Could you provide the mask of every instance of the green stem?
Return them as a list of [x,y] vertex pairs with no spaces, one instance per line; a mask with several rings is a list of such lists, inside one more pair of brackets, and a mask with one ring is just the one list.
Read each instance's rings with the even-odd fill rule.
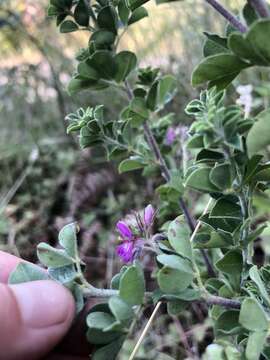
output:
[[89,284],[88,283],[88,288],[84,288],[82,289],[84,297],[89,298],[106,298],[114,296],[119,295],[119,291],[118,290],[108,289],[99,289],[94,287]]

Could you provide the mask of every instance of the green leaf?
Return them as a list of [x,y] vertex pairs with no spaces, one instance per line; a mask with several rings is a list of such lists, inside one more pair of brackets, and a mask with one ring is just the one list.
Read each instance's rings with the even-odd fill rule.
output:
[[92,312],[87,316],[86,321],[88,327],[91,328],[103,330],[110,326],[111,324],[115,322],[115,320],[113,316],[108,313],[97,311],[96,312]]
[[259,153],[264,150],[266,150],[266,148],[270,143],[270,109],[267,109],[259,114],[257,117],[257,120],[251,129],[248,134],[246,143],[249,156],[250,157],[251,157],[255,154]]
[[76,223],[71,223],[64,226],[59,233],[58,237],[60,245],[65,249],[67,254],[75,259],[77,255],[77,227]]
[[232,246],[234,241],[230,238],[224,238],[221,234],[221,232],[211,231],[210,233],[198,232],[195,236],[193,240],[193,247],[199,249],[223,248],[227,248]]
[[157,105],[160,110],[164,105],[166,105],[172,99],[176,92],[177,84],[175,77],[174,77],[170,75],[166,75],[161,78],[159,82],[158,88]]
[[62,9],[70,9],[72,5],[72,0],[50,0],[50,4],[54,6],[58,7]]
[[115,274],[111,280],[111,288],[114,289],[119,290],[120,284],[120,280],[124,272],[127,270],[128,266],[125,266],[125,265],[121,268],[119,273]]
[[145,166],[142,163],[136,160],[130,159],[124,159],[119,165],[118,170],[120,174],[126,172],[135,170],[143,168]]
[[188,302],[180,300],[176,300],[172,301],[169,301],[167,304],[167,310],[169,315],[172,316],[177,316],[181,314],[186,308],[188,304]]
[[88,328],[87,334],[87,338],[89,342],[96,345],[107,344],[119,338],[123,334],[118,331],[106,331],[106,329],[111,327],[115,322],[115,318],[110,314],[105,312],[99,311],[94,311],[87,316],[86,321]]
[[157,110],[158,111],[160,110],[172,99],[176,92],[176,87],[177,85],[176,80],[173,76],[167,75],[156,81],[152,86],[148,94],[146,102],[149,109],[153,111]]
[[99,75],[102,79],[113,79],[116,73],[117,69],[116,63],[111,52],[106,50],[98,50],[88,59],[87,63],[97,71]]
[[67,253],[63,250],[56,249],[46,243],[39,243],[37,247],[37,254],[39,259],[41,263],[48,267],[59,267],[67,265],[71,265],[74,262],[72,258],[66,254]]
[[130,305],[138,305],[142,304],[144,298],[145,286],[144,276],[141,268],[137,265],[132,265],[125,271],[120,280],[120,284],[119,293],[121,298]]
[[181,0],[156,0],[156,4],[159,5],[165,3],[173,2],[178,1],[183,1]]
[[64,21],[68,14],[59,14],[56,19],[56,25],[58,26]]
[[109,306],[112,313],[118,321],[122,322],[130,319],[134,316],[134,313],[131,306],[128,304],[118,296],[114,296],[109,299]]
[[209,176],[211,182],[221,190],[225,190],[230,188],[232,184],[232,178],[231,169],[229,164],[224,163],[216,166],[210,171],[210,175]]
[[265,344],[267,336],[267,331],[257,331],[249,334],[245,353],[246,357],[247,360],[259,360]]
[[87,331],[86,335],[87,339],[91,344],[98,345],[102,345],[110,343],[117,340],[121,334],[120,332],[112,331],[107,331],[105,332],[102,330],[94,328],[89,328]]
[[67,33],[77,31],[79,28],[77,24],[70,20],[65,20],[67,21],[62,22],[60,26],[60,32],[63,33]]
[[224,360],[224,350],[222,346],[214,343],[209,345],[208,345],[205,352],[203,359],[204,360]]
[[158,300],[163,299],[170,301],[178,300],[182,300],[186,302],[193,301],[197,300],[201,298],[201,293],[199,290],[195,290],[191,288],[186,288],[186,289],[180,292],[178,292],[175,294],[166,294],[159,290],[156,291],[155,296],[156,301],[160,301]]
[[251,279],[257,286],[261,296],[262,296],[262,298],[269,307],[270,305],[270,299],[268,293],[262,280],[259,272],[257,266],[252,266],[250,270],[249,269],[249,274]]
[[77,68],[78,74],[82,77],[86,79],[97,80],[99,79],[99,75],[97,71],[92,67],[89,65],[88,61],[84,61],[79,63]]
[[83,293],[81,288],[76,282],[72,287],[72,294],[74,298],[75,302],[76,310],[76,314],[77,314],[82,310],[84,306],[84,302]]
[[210,173],[212,169],[211,167],[203,167],[197,169],[190,174],[187,179],[185,183],[186,187],[190,187],[203,192],[219,192],[219,190],[210,180]]
[[56,16],[62,14],[63,14],[63,10],[56,7],[52,5],[51,5],[48,7],[47,14],[49,17]]
[[203,52],[204,57],[206,57],[220,53],[224,53],[230,50],[228,48],[227,45],[227,38],[223,38],[215,34],[211,34],[206,32],[204,32],[204,34],[207,38],[204,45]]
[[233,274],[237,273],[239,275],[241,274],[243,263],[241,252],[237,250],[230,250],[219,260],[215,263],[216,268],[222,272],[226,274]]
[[177,255],[170,255],[162,254],[157,256],[157,261],[166,266],[185,272],[189,274],[193,274],[191,263],[190,261],[181,257]]
[[235,289],[239,289],[243,264],[243,260],[241,252],[237,250],[230,250],[219,260],[215,263],[215,267],[220,271],[228,276],[229,279],[231,284]]
[[111,5],[110,5],[103,7],[98,14],[97,18],[97,22],[100,28],[103,29],[109,30],[109,31],[114,33],[117,34],[117,15],[114,9]]
[[190,230],[182,216],[180,216],[170,223],[168,230],[168,239],[170,243],[170,244],[176,251],[178,253],[184,257],[191,259],[192,257],[192,250],[190,240]]
[[191,149],[195,148],[193,149],[199,149],[204,147],[203,138],[203,136],[201,135],[195,135],[191,137],[187,142],[187,148]]
[[223,197],[220,197],[216,202],[210,213],[210,218],[214,218],[233,219],[242,219],[241,207],[237,204]]
[[108,359],[112,360],[116,360],[116,358],[123,344],[125,337],[121,336],[109,344],[105,346],[98,349],[94,354],[92,358],[92,360],[108,360]]
[[79,1],[75,8],[74,13],[74,18],[75,20],[79,25],[87,27],[89,24],[89,11],[88,6],[87,6],[85,1],[83,0],[79,0]]
[[263,156],[261,155],[255,155],[248,160],[246,167],[246,171],[244,181],[245,179],[245,183],[252,181],[254,175],[257,171],[257,170],[260,165],[260,161],[262,160]]
[[234,335],[238,334],[241,330],[241,327],[239,323],[239,311],[235,310],[227,310],[229,311],[224,311],[218,318],[216,321],[215,326],[215,332],[219,335]]
[[251,44],[254,49],[254,50],[260,57],[262,59],[265,61],[265,65],[270,65],[270,46],[268,34],[270,33],[270,20],[268,19],[260,19],[260,20],[254,23],[251,27],[246,37],[247,39]]
[[262,182],[269,182],[270,180],[270,168],[269,166],[265,166],[267,167],[263,168],[257,172],[255,176],[254,175],[254,180]]
[[[130,108],[131,116],[134,115],[136,115],[136,124],[140,124],[149,118],[149,111],[146,107],[145,100],[141,98],[135,97],[131,102],[129,108]],[[133,123],[133,119],[132,121],[132,125],[134,125]]]
[[75,280],[77,276],[77,272],[75,270],[74,265],[67,265],[65,266],[64,266],[56,268],[50,268],[48,269],[48,273],[52,279],[61,283],[64,284],[68,285],[74,281],[72,280]]
[[218,89],[222,89],[227,87],[240,72],[242,70],[248,67],[249,65],[241,60],[236,56],[232,54],[224,53],[214,55],[210,56],[201,61],[194,70],[192,76],[192,85],[197,86],[202,84],[206,82],[211,82],[209,86],[217,86]]
[[240,322],[242,326],[251,331],[267,331],[269,324],[269,320],[268,322],[267,316],[261,305],[255,298],[246,298],[243,302],[241,306],[241,309],[239,318],[239,322]]
[[122,51],[115,56],[115,60],[117,68],[117,70],[115,76],[115,80],[118,82],[124,81],[131,72],[131,71],[135,69],[137,64],[137,60],[136,56],[133,52],[127,51]]
[[118,11],[120,19],[124,25],[127,25],[130,12],[129,8],[127,7],[126,0],[120,0],[118,4]]
[[109,84],[99,83],[98,81],[94,80],[89,80],[91,79],[85,80],[73,78],[69,83],[67,89],[69,94],[72,95],[80,91],[88,89],[100,90],[105,88],[109,86]]
[[228,41],[229,46],[233,53],[240,58],[249,61],[253,64],[256,64],[261,65],[265,64],[264,60],[255,52],[253,48],[251,43],[241,34],[237,33],[232,33],[229,38]]
[[267,34],[269,33],[270,29],[270,23],[269,19],[263,19],[254,22],[250,28],[247,34],[243,35],[234,33],[230,35],[229,40],[229,46],[234,53],[239,57],[243,59],[247,60],[256,65],[269,66],[270,64],[270,47]]
[[243,16],[246,22],[249,26],[253,24],[257,19],[258,21],[258,16],[255,10],[251,4],[247,3],[244,7],[242,12],[243,14]]
[[219,152],[214,151],[205,149],[203,149],[197,154],[196,159],[196,163],[201,163],[199,162],[206,163],[215,163],[219,161],[224,159],[224,155]]
[[127,4],[129,8],[133,11],[137,8],[144,4],[145,3],[149,1],[150,0],[127,0]]
[[9,276],[8,283],[11,284],[17,284],[31,281],[44,280],[48,280],[49,278],[47,272],[35,265],[34,264],[21,262],[17,266],[11,273]]
[[108,48],[114,43],[115,39],[115,35],[114,33],[107,30],[96,30],[92,35],[90,39],[90,42],[94,42],[95,43],[95,47],[98,49],[104,48],[104,49]]
[[158,273],[157,277],[159,286],[162,291],[169,294],[176,294],[183,291],[184,290],[191,284],[193,279],[193,275],[192,273],[180,270],[167,266],[164,266]]
[[148,14],[147,10],[143,7],[139,7],[133,11],[131,16],[130,17],[128,21],[128,25],[132,25],[134,23],[139,21],[144,18],[148,16]]

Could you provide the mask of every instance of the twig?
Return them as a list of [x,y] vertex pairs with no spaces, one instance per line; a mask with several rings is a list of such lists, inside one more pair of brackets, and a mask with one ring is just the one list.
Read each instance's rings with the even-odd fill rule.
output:
[[162,173],[162,174],[167,182],[169,182],[171,177],[169,171],[169,170],[161,153],[158,145],[148,124],[146,120],[143,125],[143,127],[146,139],[150,147],[153,152],[156,159],[161,169]]
[[247,31],[247,27],[241,22],[239,21],[235,15],[234,15],[220,4],[218,1],[214,0],[204,0],[210,5],[220,14],[230,23],[231,23],[233,27],[237,29],[241,32],[244,33]]
[[248,0],[248,2],[262,18],[266,18],[270,17],[270,12],[268,6],[264,0]]
[[146,325],[134,348],[129,358],[129,360],[133,360],[135,357],[144,338],[148,331],[151,326],[156,314],[160,307],[162,303],[160,300],[156,305],[153,312]]
[[217,296],[209,295],[211,296],[205,296],[204,298],[207,304],[210,305],[218,305],[226,308],[235,309],[240,309],[241,305],[240,301],[229,299]]

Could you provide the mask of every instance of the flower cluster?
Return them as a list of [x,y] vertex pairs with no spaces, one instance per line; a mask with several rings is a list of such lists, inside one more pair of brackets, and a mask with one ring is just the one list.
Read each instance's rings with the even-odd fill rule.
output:
[[132,227],[122,220],[118,221],[116,225],[116,228],[120,235],[122,243],[116,248],[117,255],[121,258],[123,262],[128,263],[132,261],[135,257],[139,255],[143,246],[149,230],[153,223],[155,215],[155,211],[152,205],[150,203],[144,210],[143,219],[140,214],[136,213],[135,216],[136,223],[134,227]]

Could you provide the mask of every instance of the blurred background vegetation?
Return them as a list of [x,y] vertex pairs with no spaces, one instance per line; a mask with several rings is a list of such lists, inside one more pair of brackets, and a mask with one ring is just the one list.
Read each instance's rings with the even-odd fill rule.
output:
[[[154,196],[154,182],[159,180],[142,178],[139,173],[119,177],[115,165],[106,163],[106,156],[102,150],[80,151],[76,138],[66,135],[65,115],[85,106],[104,104],[106,115],[115,119],[125,100],[112,91],[80,93],[71,99],[65,89],[74,68],[74,54],[86,45],[87,35],[82,32],[73,34],[59,34],[53,22],[46,14],[47,0],[1,0],[0,9],[0,175],[0,248],[35,262],[35,246],[42,240],[54,245],[60,228],[70,221],[77,220],[80,225],[80,249],[87,266],[89,280],[106,286],[119,265],[114,258],[116,236],[113,230],[115,221],[133,209],[142,209]],[[133,26],[121,39],[120,48],[133,50],[137,53],[141,66],[150,65],[160,67],[164,73],[173,73],[178,79],[179,91],[169,110],[176,112],[176,121],[183,124],[190,122],[184,114],[184,107],[198,92],[190,86],[190,76],[194,65],[198,63],[202,56],[203,31],[223,33],[224,24],[203,0],[187,0],[156,6],[154,2],[148,3],[149,16]],[[177,320],[168,324],[167,315],[160,317],[141,350],[140,359],[158,359],[157,353],[165,350],[175,359],[182,359],[189,351],[187,337],[191,336],[199,354],[209,335],[209,320],[205,319],[206,309],[197,307],[193,313],[183,314],[183,325],[188,329],[188,335]],[[270,101],[270,84],[260,87],[260,79],[268,75],[262,72],[252,72],[252,83],[256,84],[254,95],[257,106]],[[259,218],[269,209],[270,201],[267,197],[255,199]],[[239,0],[223,0],[224,4],[233,11],[239,9],[245,1]],[[270,254],[267,232],[263,241],[264,256]],[[244,84],[251,82],[250,75],[247,71],[237,82]],[[121,359],[126,359],[125,351],[135,342],[131,339],[124,347]],[[192,316],[200,317],[202,324],[192,327]],[[137,326],[139,330],[147,316],[146,311]],[[198,202],[194,212],[201,210],[202,203]],[[142,188],[145,192],[142,197]]]

